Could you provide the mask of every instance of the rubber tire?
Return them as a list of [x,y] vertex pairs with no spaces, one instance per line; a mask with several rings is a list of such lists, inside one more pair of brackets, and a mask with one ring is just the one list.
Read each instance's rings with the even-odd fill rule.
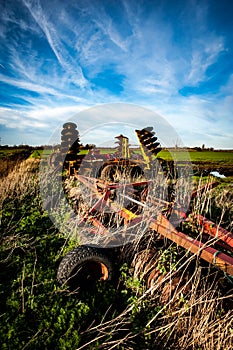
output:
[[122,172],[119,167],[118,165],[114,164],[110,164],[108,165],[107,165],[102,169],[100,177],[102,180],[106,180],[112,182],[117,182],[122,176]]
[[[100,249],[84,245],[81,245],[74,249],[69,252],[62,260],[58,268],[57,274],[57,278],[60,284],[66,284],[74,288],[84,285],[85,286],[89,283],[93,284],[97,281],[102,279],[101,276],[89,276],[97,271],[91,270],[91,268],[96,266],[96,267],[100,268],[101,264],[106,268],[107,274],[107,279],[105,275],[104,280],[108,281],[112,280],[113,276],[113,265],[110,259],[106,255],[102,253],[102,249]],[[87,274],[90,269],[90,275]],[[87,271],[84,270],[86,267]],[[97,272],[100,274],[100,271]]]

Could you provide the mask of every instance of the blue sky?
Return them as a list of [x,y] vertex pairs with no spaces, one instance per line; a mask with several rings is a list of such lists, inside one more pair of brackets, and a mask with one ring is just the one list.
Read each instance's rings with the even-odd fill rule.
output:
[[[54,130],[78,112],[97,105],[113,103],[126,103],[148,108],[162,116],[176,131],[186,146],[200,146],[204,143],[207,147],[224,148],[233,148],[232,134],[233,114],[233,2],[229,0],[204,1],[188,0],[133,1],[93,0],[66,1],[48,0],[1,0],[0,5],[0,41],[1,45],[0,64],[0,135],[3,144],[16,144],[25,143],[36,145],[47,143]],[[91,113],[87,113],[80,122],[83,131],[95,123],[95,119]],[[132,116],[118,114],[119,122],[132,122]],[[99,123],[111,122],[111,116],[106,116],[103,112],[103,117],[98,119]]]

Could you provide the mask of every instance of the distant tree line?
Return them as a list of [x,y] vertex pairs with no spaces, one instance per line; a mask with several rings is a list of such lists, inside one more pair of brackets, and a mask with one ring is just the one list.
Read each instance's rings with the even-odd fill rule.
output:
[[42,149],[45,147],[43,146],[31,146],[26,144],[22,144],[20,145],[15,145],[11,146],[7,145],[0,145],[0,149],[17,149],[21,150],[24,149],[29,150]]
[[205,151],[214,151],[214,148],[213,147],[205,148],[205,146],[203,143],[202,147],[196,147],[190,148],[196,151],[200,151],[198,152]]

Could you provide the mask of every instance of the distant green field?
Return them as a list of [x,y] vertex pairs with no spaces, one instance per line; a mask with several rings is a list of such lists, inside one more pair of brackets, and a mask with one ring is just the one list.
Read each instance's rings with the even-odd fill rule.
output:
[[233,164],[233,152],[223,151],[200,151],[202,152],[194,151],[185,152],[183,151],[172,151],[172,153],[166,150],[162,150],[159,154],[159,158],[160,157],[167,160],[172,160],[172,154],[175,159],[180,160],[186,160],[187,158],[187,154],[188,154],[192,162],[232,162]]

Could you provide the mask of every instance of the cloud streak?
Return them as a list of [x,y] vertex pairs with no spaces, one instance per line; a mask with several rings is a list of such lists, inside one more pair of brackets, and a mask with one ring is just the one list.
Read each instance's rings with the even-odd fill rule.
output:
[[69,60],[70,58],[66,51],[66,50],[59,40],[55,26],[50,22],[46,18],[46,16],[39,2],[33,6],[28,0],[23,0],[24,5],[26,6],[30,13],[44,33],[46,37],[47,41],[58,61],[62,67],[72,78],[75,83],[82,88],[87,85],[87,81],[84,76],[81,67],[77,65],[77,62],[71,62],[70,64]]

